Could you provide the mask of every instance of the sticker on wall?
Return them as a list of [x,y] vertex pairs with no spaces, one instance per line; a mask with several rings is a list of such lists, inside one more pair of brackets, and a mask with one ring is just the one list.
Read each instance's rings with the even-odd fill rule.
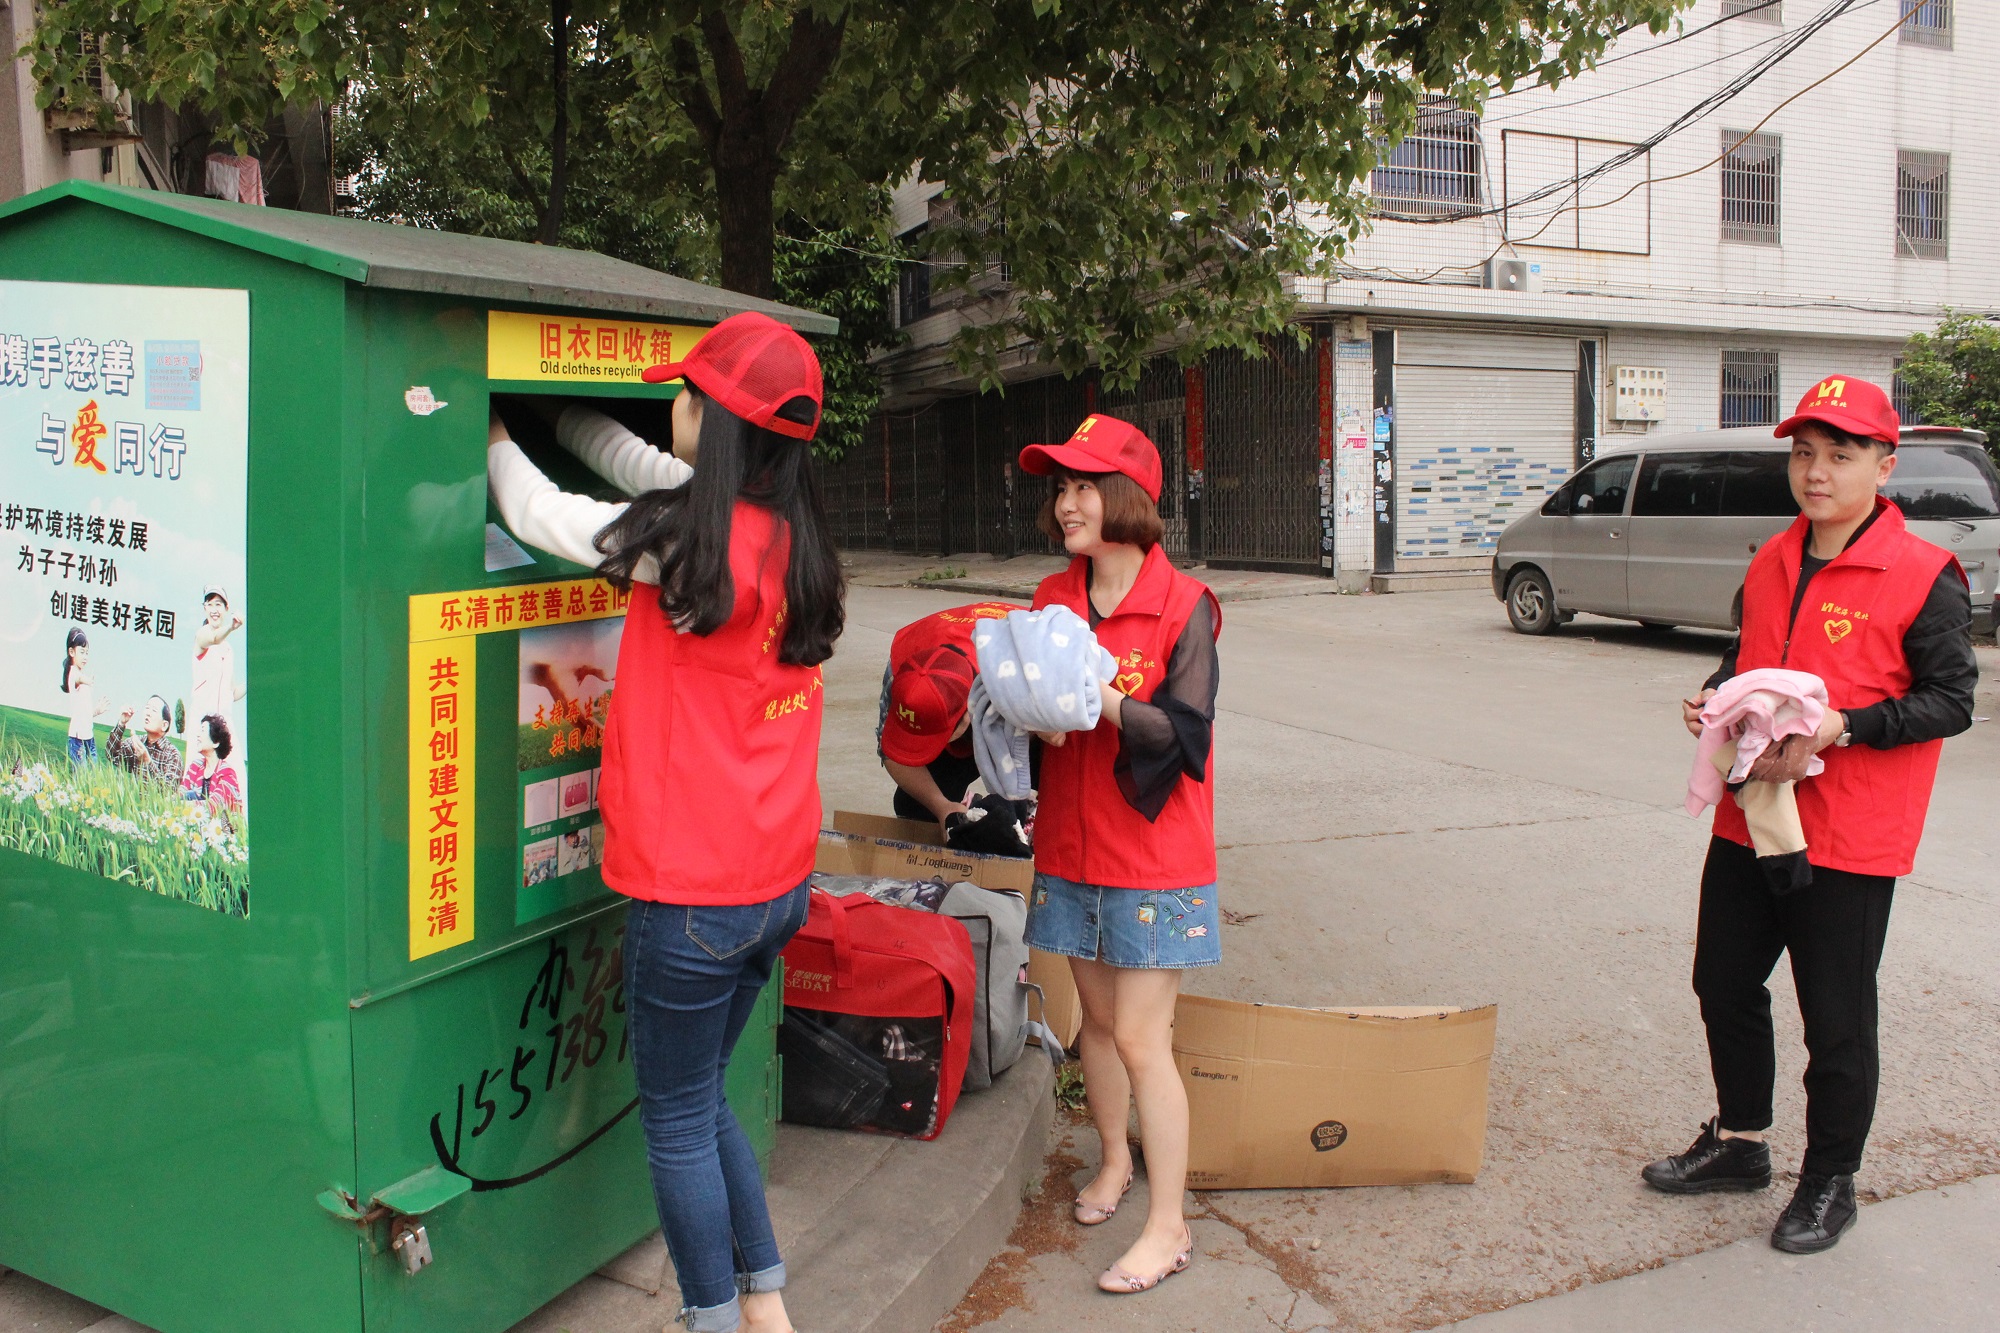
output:
[[427,386],[413,386],[405,390],[404,399],[407,408],[412,414],[426,417],[448,406],[448,402],[436,399],[431,389]]
[[251,616],[246,585],[247,443],[249,380],[248,295],[240,290],[0,281],[0,529],[15,560],[0,589],[7,650],[0,657],[0,846],[237,917],[250,911],[249,762],[245,664]]

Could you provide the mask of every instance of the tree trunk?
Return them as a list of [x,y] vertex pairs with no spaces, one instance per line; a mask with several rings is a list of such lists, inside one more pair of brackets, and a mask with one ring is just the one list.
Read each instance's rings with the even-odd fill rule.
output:
[[775,155],[760,152],[730,153],[725,151],[715,165],[717,194],[722,287],[767,300],[775,295],[774,266],[774,190],[778,167]]
[[563,218],[567,179],[567,141],[569,130],[568,87],[571,37],[570,0],[552,0],[552,22],[554,121],[551,137],[551,173],[546,205],[537,235],[538,242],[551,245],[558,244]]

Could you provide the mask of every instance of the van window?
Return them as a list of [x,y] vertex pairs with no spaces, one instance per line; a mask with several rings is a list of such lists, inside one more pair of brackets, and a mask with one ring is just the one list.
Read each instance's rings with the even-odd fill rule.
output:
[[1907,519],[1965,519],[2000,516],[2000,479],[1983,449],[1971,444],[1907,447],[1898,450],[1898,466],[1882,493],[1900,507]]
[[1733,517],[1794,517],[1800,512],[1790,486],[1787,451],[1736,452],[1730,456],[1723,489],[1721,514]]
[[1719,515],[1728,455],[1720,453],[1663,453],[1646,455],[1641,471],[1632,516],[1681,517],[1710,517]]
[[[1545,505],[1542,512],[1549,515],[1581,514],[1594,515],[1623,515],[1635,461],[1630,455],[1599,460],[1589,465],[1570,479]],[[1589,504],[1578,507],[1578,496],[1589,496]]]

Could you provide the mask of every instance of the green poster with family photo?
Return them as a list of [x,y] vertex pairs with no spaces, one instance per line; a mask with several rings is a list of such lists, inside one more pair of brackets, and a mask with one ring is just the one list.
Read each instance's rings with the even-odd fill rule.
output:
[[0,593],[0,846],[240,917],[249,913],[249,740],[245,708],[247,449],[249,364],[248,295],[238,290],[0,281],[0,527],[9,566]]

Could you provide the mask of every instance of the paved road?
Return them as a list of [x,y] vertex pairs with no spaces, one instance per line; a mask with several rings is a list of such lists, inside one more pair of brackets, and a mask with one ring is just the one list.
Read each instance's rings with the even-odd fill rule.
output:
[[[1400,1329],[1430,1328],[1763,1236],[1791,1182],[1760,1198],[1666,1199],[1638,1186],[1637,1166],[1688,1141],[1711,1107],[1695,1003],[1687,988],[1697,873],[1707,829],[1678,811],[1691,751],[1674,703],[1710,670],[1724,639],[1700,632],[1654,633],[1585,617],[1553,640],[1516,637],[1489,595],[1441,593],[1235,602],[1226,609],[1217,779],[1224,904],[1245,920],[1225,927],[1225,964],[1192,980],[1200,993],[1298,1004],[1499,1003],[1486,1170],[1474,1186],[1205,1194],[1193,1204],[1201,1261],[1154,1297],[1100,1297],[1090,1283],[1139,1225],[1144,1183],[1114,1223],[1085,1234],[1067,1223],[1062,1194],[1089,1168],[1090,1134],[1059,1135],[1044,1197],[1025,1213],[1018,1239],[945,1327],[949,1333],[1067,1333],[1071,1330]],[[2000,844],[2000,724],[1984,723],[1949,745],[1920,866],[1900,889],[1883,969],[1884,1093],[1861,1190],[1872,1201],[2000,1172]],[[850,630],[830,668],[822,780],[829,807],[886,809],[887,790],[871,746],[881,662],[895,628],[961,593],[858,586],[850,598]],[[0,1333],[83,1330],[104,1314],[17,1276],[0,1280]],[[1777,1160],[1789,1170],[1801,1147],[1802,1057],[1788,980],[1773,980],[1781,1021]],[[2000,652],[1983,647],[1979,713],[1999,713]],[[1960,1273],[1915,1274],[1902,1262],[1883,1274],[1919,1292]],[[1891,1237],[1890,1212],[1868,1209],[1860,1227]],[[1849,1282],[1865,1248],[1854,1243],[1839,1252]],[[1712,1269],[1668,1289],[1685,1301]],[[1802,1306],[1796,1328],[1821,1327]],[[1691,1317],[1677,1327],[1731,1327]],[[1721,1255],[1768,1256],[1754,1245]]]
[[[1649,1157],[1684,1147],[1712,1106],[1696,1006],[1688,987],[1698,870],[1708,829],[1678,809],[1692,752],[1675,704],[1711,669],[1725,638],[1702,632],[1655,633],[1585,617],[1551,640],[1513,635],[1490,595],[1444,593],[1286,599],[1227,607],[1217,751],[1223,905],[1253,919],[1225,928],[1225,965],[1190,977],[1196,992],[1297,1004],[1499,1002],[1486,1169],[1474,1186],[1205,1194],[1195,1208],[1202,1261],[1155,1299],[1097,1297],[1090,1278],[1124,1247],[1144,1210],[1134,1201],[1105,1229],[1080,1234],[1045,1205],[1023,1223],[1024,1250],[1002,1258],[948,1327],[990,1333],[1254,1328],[1429,1328],[1764,1235],[1789,1192],[1802,1142],[1802,1050],[1788,976],[1774,978],[1781,1038],[1775,1150],[1785,1176],[1768,1196],[1680,1200],[1644,1191],[1635,1174]],[[2000,943],[2000,723],[1983,723],[1949,744],[1919,868],[1899,889],[1882,975],[1883,1095],[1861,1193],[1871,1201],[2000,1171],[2000,976],[1991,964]],[[849,653],[942,597],[881,591],[857,599]],[[880,789],[861,757],[828,755],[829,800]],[[1983,647],[1979,714],[1995,714],[2000,652]],[[1084,1180],[1093,1138],[1084,1131],[1057,1145]],[[853,692],[851,655],[836,674],[835,708]]]

